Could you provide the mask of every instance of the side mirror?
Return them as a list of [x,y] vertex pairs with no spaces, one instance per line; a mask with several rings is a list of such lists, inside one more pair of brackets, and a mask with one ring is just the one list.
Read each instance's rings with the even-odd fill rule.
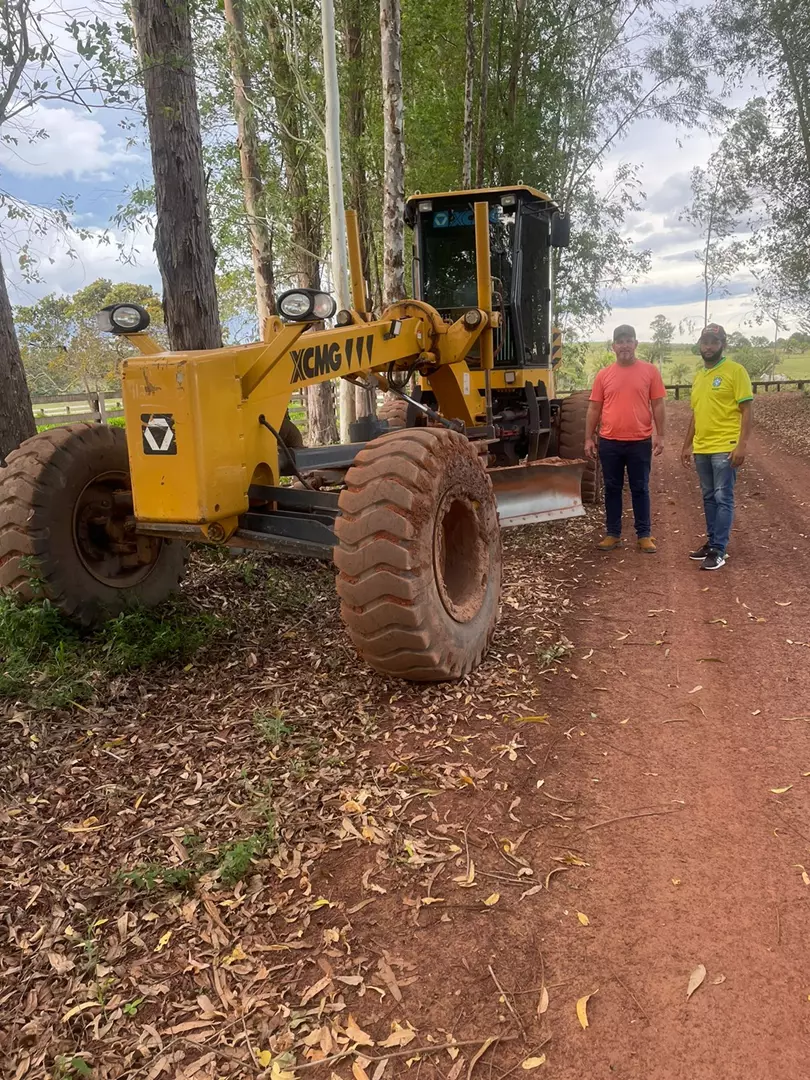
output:
[[570,217],[567,212],[559,211],[554,211],[551,220],[551,247],[556,248],[565,248],[569,246],[570,242]]

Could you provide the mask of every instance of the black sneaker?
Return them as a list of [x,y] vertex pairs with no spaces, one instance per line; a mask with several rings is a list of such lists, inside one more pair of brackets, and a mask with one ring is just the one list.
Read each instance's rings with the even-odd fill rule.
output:
[[689,559],[695,561],[701,561],[705,560],[712,550],[707,541],[698,549],[689,553]]
[[718,570],[725,565],[726,559],[725,555],[717,549],[711,549],[702,564],[701,569],[710,571],[714,570]]

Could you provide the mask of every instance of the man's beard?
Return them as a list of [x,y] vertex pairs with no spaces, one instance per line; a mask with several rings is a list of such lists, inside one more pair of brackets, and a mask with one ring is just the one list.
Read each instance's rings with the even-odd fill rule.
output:
[[717,362],[721,358],[723,350],[722,347],[720,347],[712,353],[708,355],[706,353],[702,353],[704,363],[711,365]]

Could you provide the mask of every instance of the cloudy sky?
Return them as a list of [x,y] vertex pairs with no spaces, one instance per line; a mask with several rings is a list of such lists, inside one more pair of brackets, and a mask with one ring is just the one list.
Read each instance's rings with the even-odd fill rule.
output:
[[[159,288],[160,280],[154,260],[151,236],[145,232],[134,237],[136,265],[124,265],[119,259],[110,220],[128,187],[149,176],[148,154],[143,146],[129,145],[118,125],[120,114],[56,104],[39,106],[25,121],[29,130],[46,130],[49,138],[27,145],[22,137],[17,147],[0,144],[0,188],[19,200],[49,205],[63,192],[76,197],[76,222],[91,231],[89,237],[71,241],[76,257],[70,258],[65,242],[53,235],[38,240],[35,245],[44,257],[41,283],[24,282],[15,262],[24,231],[3,221],[4,264],[9,275],[12,303],[29,303],[49,291],[70,293],[102,276],[118,280],[139,280]],[[617,322],[632,322],[641,340],[648,338],[650,321],[661,312],[677,326],[691,320],[700,327],[703,315],[702,290],[695,252],[700,243],[693,230],[678,219],[690,196],[689,172],[696,165],[704,165],[715,146],[712,136],[699,132],[690,135],[657,121],[643,121],[630,130],[629,136],[610,153],[603,171],[607,183],[613,169],[625,161],[637,165],[647,198],[644,208],[626,220],[626,232],[639,247],[652,250],[651,271],[639,282],[609,297],[614,309],[596,335],[606,337]],[[752,317],[751,278],[743,273],[729,284],[730,295],[711,301],[709,317],[724,323],[729,330],[749,325]]]

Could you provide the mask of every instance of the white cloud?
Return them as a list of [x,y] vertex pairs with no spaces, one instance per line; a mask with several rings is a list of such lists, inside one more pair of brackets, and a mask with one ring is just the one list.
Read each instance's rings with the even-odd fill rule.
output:
[[[124,140],[110,135],[101,123],[90,115],[64,106],[37,105],[24,113],[15,121],[13,134],[17,139],[17,145],[0,144],[0,164],[13,174],[25,177],[72,177],[76,179],[112,179],[116,166],[141,164],[142,160],[136,152],[126,150]],[[37,132],[46,132],[46,138],[36,137]]]
[[[0,220],[3,248],[3,261],[12,305],[30,304],[49,293],[71,294],[101,277],[117,282],[136,282],[150,285],[159,292],[163,289],[154,253],[152,234],[144,229],[126,238],[112,230],[89,229],[84,236],[69,235],[55,228],[49,230],[43,235],[30,238],[30,231],[22,223]],[[31,238],[32,253],[36,258],[41,281],[27,281],[20,271],[17,256],[23,243]],[[125,242],[128,251],[134,249],[132,262],[122,262],[119,253],[119,242]]]

